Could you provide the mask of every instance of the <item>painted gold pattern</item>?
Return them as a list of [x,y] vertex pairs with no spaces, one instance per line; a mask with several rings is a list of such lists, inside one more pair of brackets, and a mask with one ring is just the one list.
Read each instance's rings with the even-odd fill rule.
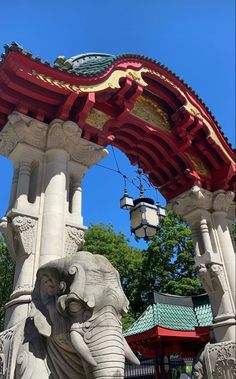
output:
[[[164,75],[152,69],[146,67],[142,67],[142,68],[136,71],[131,69],[123,70],[117,70],[113,71],[109,77],[102,82],[97,84],[86,86],[77,86],[73,84],[62,81],[57,80],[50,77],[44,74],[37,72],[33,70],[29,75],[33,76],[45,82],[58,87],[69,90],[74,93],[78,94],[82,92],[88,93],[89,92],[98,92],[110,88],[115,89],[120,87],[120,79],[124,77],[129,77],[144,86],[148,85],[142,77],[143,72],[149,73],[159,78],[167,83],[177,90],[185,99],[185,103],[184,108],[202,120],[207,127],[209,132],[210,136],[220,148],[228,158],[230,161],[234,163],[234,161],[222,144],[208,120],[200,113],[199,109],[194,106],[187,97],[185,93],[176,85],[169,79]],[[166,121],[160,124],[163,126],[160,126],[158,122],[158,127],[165,127],[167,131],[168,129]],[[157,127],[157,121],[153,120],[152,123]],[[134,108],[134,112],[143,113],[139,110],[135,110]],[[163,115],[158,118],[166,119]],[[145,119],[146,116],[139,117]],[[152,104],[149,109],[153,108]],[[143,111],[144,114],[147,111]]]
[[117,89],[115,88],[120,88],[120,80],[121,78],[130,77],[134,80],[140,84],[147,87],[147,83],[143,80],[142,75],[143,72],[147,72],[145,68],[141,68],[140,70],[136,71],[131,69],[127,69],[126,71],[121,70],[117,70],[113,71],[109,77],[104,82],[92,85],[86,86],[81,86],[79,87],[82,92],[96,92],[101,91],[108,88]]
[[193,155],[189,154],[187,154],[189,158],[193,164],[197,172],[202,175],[208,178],[211,178],[211,174],[208,169],[207,169],[202,161],[197,157]]
[[139,96],[134,105],[130,113],[135,116],[153,125],[158,128],[162,129],[169,132],[171,131],[168,115],[158,104],[149,98],[141,95],[142,96]]
[[103,130],[103,127],[104,125],[111,117],[103,112],[94,108],[92,108],[87,117],[85,122],[94,127],[100,130]]
[[33,76],[45,82],[63,89],[66,89],[77,94],[81,93],[81,91],[79,87],[70,83],[65,82],[54,79],[44,74],[40,73],[37,72],[33,70],[31,74],[30,72],[29,75]]
[[54,79],[47,75],[39,73],[34,70],[28,74],[37,78],[49,84],[57,86],[61,88],[68,89],[75,93],[86,92],[84,93],[91,92],[97,92],[109,88],[115,89],[116,88],[120,88],[120,84],[119,82],[121,78],[130,77],[137,82],[143,86],[147,86],[147,83],[143,80],[142,75],[143,72],[147,72],[145,68],[141,68],[140,70],[136,71],[131,69],[123,70],[117,70],[113,71],[109,77],[104,81],[100,83],[96,84],[83,86],[84,85],[78,86],[74,85],[70,83],[65,82]]
[[228,153],[220,141],[211,125],[207,119],[207,118],[203,117],[200,112],[199,109],[194,106],[189,100],[183,91],[164,75],[157,72],[157,71],[146,68],[144,71],[158,77],[163,80],[169,84],[174,88],[184,97],[186,102],[184,106],[185,109],[193,114],[203,121],[204,123],[208,128],[209,133],[211,137],[215,142],[224,152],[231,162],[235,163],[231,156]]

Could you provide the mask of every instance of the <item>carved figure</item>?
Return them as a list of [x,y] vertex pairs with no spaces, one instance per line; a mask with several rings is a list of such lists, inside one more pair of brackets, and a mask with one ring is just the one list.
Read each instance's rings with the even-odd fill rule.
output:
[[[8,368],[8,374],[2,368],[2,378],[17,379],[55,379],[67,379],[124,378],[124,368],[125,356],[131,363],[140,364],[122,335],[121,317],[128,310],[128,301],[124,294],[120,283],[119,274],[105,257],[87,252],[80,252],[75,255],[53,261],[43,266],[38,270],[36,283],[32,296],[32,307],[30,317],[25,321],[24,326],[20,328],[23,332],[17,335],[17,355],[15,361]],[[7,352],[2,349],[5,357],[5,361],[9,360]],[[12,339],[14,343],[14,332]],[[8,349],[10,354],[12,349]]]
[[236,345],[235,341],[223,341],[225,342],[213,343],[208,343],[200,352],[196,358],[193,363],[192,378],[195,379],[236,379],[236,358],[235,354],[236,350]]

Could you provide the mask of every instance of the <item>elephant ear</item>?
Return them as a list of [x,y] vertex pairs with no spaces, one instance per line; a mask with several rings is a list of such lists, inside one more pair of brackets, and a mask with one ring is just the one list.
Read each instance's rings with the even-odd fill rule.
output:
[[119,272],[116,269],[115,271],[117,278],[117,280],[119,284],[120,289],[122,294],[122,310],[125,315],[128,311],[129,307],[129,302],[125,294],[121,285]]
[[85,289],[86,276],[85,271],[81,265],[76,263],[74,263],[69,267],[68,272],[70,275],[74,275],[73,281],[71,285],[70,286],[70,291],[68,296],[67,297],[67,302],[71,299],[75,299],[85,301],[84,297]]

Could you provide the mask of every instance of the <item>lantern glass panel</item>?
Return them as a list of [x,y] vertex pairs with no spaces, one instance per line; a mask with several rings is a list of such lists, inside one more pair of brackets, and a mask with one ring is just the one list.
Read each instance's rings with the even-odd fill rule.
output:
[[146,207],[145,208],[145,217],[147,224],[157,226],[159,225],[159,218],[157,213],[157,209],[156,207],[150,208],[150,206]]
[[135,208],[131,210],[130,214],[131,220],[131,227],[132,229],[136,229],[141,223],[142,225],[142,216],[141,207],[135,207]]
[[158,207],[158,213],[160,217],[165,217],[166,216],[166,212],[164,208],[160,207]]
[[157,228],[158,230],[159,222],[159,217],[157,211],[157,207],[151,204],[144,202],[140,201],[135,207],[131,209],[130,213],[131,223],[131,229],[133,233],[135,233],[136,237],[141,238],[149,238],[155,235]]
[[133,207],[133,198],[127,195],[124,195],[120,200],[120,208],[125,209],[131,209],[129,208]]

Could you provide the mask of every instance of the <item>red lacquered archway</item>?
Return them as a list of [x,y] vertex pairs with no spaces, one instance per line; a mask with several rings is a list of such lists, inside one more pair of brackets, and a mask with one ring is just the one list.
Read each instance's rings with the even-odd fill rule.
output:
[[75,121],[82,130],[84,138],[102,145],[112,144],[124,152],[133,164],[139,162],[144,171],[148,174],[151,182],[158,187],[165,198],[169,200],[196,185],[211,191],[233,189],[235,178],[235,169],[234,152],[216,121],[202,101],[184,82],[162,65],[145,57],[133,55],[114,56],[103,54],[86,54],[77,56],[66,61],[61,56],[57,59],[54,67],[35,58],[14,43],[7,47],[0,66],[0,131],[7,122],[7,116],[15,110],[47,123],[56,118]]

